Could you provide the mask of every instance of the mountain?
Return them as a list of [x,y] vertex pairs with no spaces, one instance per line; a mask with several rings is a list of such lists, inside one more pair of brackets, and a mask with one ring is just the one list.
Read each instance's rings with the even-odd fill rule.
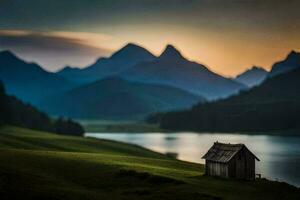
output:
[[29,102],[34,104],[38,104],[39,100],[44,97],[53,94],[57,92],[66,90],[72,87],[73,84],[57,74],[48,72],[43,69],[38,65],[34,63],[29,63],[24,61],[17,57],[12,53],[8,51],[2,51],[0,54],[0,78],[4,83],[6,87],[8,93],[16,96],[25,102]]
[[106,79],[97,81],[80,87],[63,94],[49,98],[44,103],[44,109],[50,113],[56,115],[60,115],[77,118],[94,118],[117,119],[136,119],[144,117],[150,113],[168,111],[178,109],[187,108],[199,102],[204,102],[203,98],[179,89],[168,86],[164,86],[152,84],[136,83],[120,79],[121,78],[112,77]]
[[100,58],[93,64],[83,69],[74,68],[66,67],[57,73],[66,78],[71,80],[75,80],[78,82],[84,82],[82,83],[90,82],[108,77],[119,73],[125,70],[142,61],[148,61],[152,60],[156,57],[147,50],[135,44],[129,43],[118,51],[114,53],[111,57],[107,58]]
[[172,45],[168,45],[161,55],[153,60],[141,62],[118,75],[118,76],[131,81],[136,81],[146,83],[152,83],[171,86],[179,88],[204,97],[210,100],[228,96],[246,88],[245,86],[232,80],[223,77],[211,71],[203,65],[189,61],[183,57],[181,53]]
[[295,69],[290,71],[267,79],[262,84],[247,91],[242,92],[238,95],[233,96],[226,99],[204,104],[200,104],[188,110],[179,112],[173,112],[152,116],[152,119],[147,120],[153,122],[159,121],[162,128],[180,130],[207,131],[218,131],[222,132],[243,131],[262,131],[285,130],[300,130],[299,116],[300,110],[300,68]]
[[232,80],[226,78],[212,72],[204,66],[195,62],[187,61],[174,46],[168,45],[163,53],[157,58],[145,49],[134,44],[129,43],[121,49],[108,58],[100,58],[93,64],[83,69],[67,67],[57,73],[68,79],[82,83],[86,83],[106,78],[112,76],[118,76],[123,79],[145,83],[152,83],[176,87],[204,97],[208,99],[214,99],[228,96],[246,88],[245,86]]
[[250,69],[246,70],[246,71],[239,75],[234,78],[234,80],[238,82],[248,86],[249,87],[251,87],[256,86],[260,84],[267,78],[268,72],[264,69],[263,68],[254,66]]
[[13,96],[8,96],[1,81],[0,82],[0,125],[10,125],[28,128],[44,131],[53,132],[60,134],[69,135],[73,135],[82,136],[85,130],[77,123],[69,119],[69,120],[60,119],[56,120],[51,119],[44,113],[32,106],[24,103],[17,98]]
[[285,60],[275,63],[272,67],[272,69],[270,73],[269,72],[269,77],[272,77],[277,75],[283,73],[287,72],[296,68],[299,68],[300,66],[300,53],[299,53],[295,51],[291,51],[288,55]]

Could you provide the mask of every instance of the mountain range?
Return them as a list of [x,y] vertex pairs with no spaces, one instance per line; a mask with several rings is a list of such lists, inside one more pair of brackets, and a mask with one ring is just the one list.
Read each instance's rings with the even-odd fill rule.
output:
[[277,62],[273,64],[270,72],[267,71],[261,67],[259,67],[255,66],[248,70],[238,75],[234,78],[234,80],[247,86],[250,88],[254,86],[256,86],[262,83],[265,79],[273,77],[290,71],[297,68],[300,68],[300,53],[299,53],[295,51],[291,51],[284,60]]
[[100,58],[93,64],[81,70],[80,69],[67,67],[57,73],[72,81],[89,82],[106,78],[110,76],[117,76],[124,79],[136,82],[157,84],[175,87],[185,90],[208,99],[215,99],[228,96],[237,92],[242,89],[246,89],[245,86],[232,80],[223,77],[211,71],[203,65],[189,61],[181,55],[181,54],[173,45],[168,45],[160,56],[156,57],[145,49],[134,44],[130,43],[118,51],[108,58]]
[[211,71],[203,65],[185,59],[179,51],[172,45],[168,45],[161,55],[153,60],[139,63],[131,68],[121,73],[119,76],[128,80],[147,83],[154,83],[176,87],[204,97],[209,100],[223,98],[238,92],[239,91],[246,88],[245,86],[230,79],[221,76]]
[[83,69],[72,67],[67,67],[56,73],[48,72],[37,64],[26,62],[8,51],[0,52],[0,78],[4,83],[9,94],[14,95],[24,101],[32,104],[52,114],[84,118],[110,118],[125,117],[131,118],[144,116],[150,113],[184,109],[192,106],[198,102],[209,101],[227,97],[238,93],[262,82],[265,76],[266,80],[274,76],[298,67],[300,58],[299,53],[292,51],[285,60],[275,63],[270,73],[264,71],[255,67],[234,79],[226,78],[213,72],[203,65],[186,59],[174,46],[168,44],[160,56],[155,56],[143,47],[130,43],[107,58],[100,58],[93,64]]
[[145,49],[141,47],[131,43],[129,43],[119,50],[113,54],[108,58],[99,58],[96,62],[91,65],[84,68],[85,69],[81,69],[74,67],[66,67],[59,71],[58,74],[70,80],[76,81],[82,83],[86,83],[102,79],[111,76],[113,76],[128,69],[134,65],[140,62],[154,60],[155,56]]

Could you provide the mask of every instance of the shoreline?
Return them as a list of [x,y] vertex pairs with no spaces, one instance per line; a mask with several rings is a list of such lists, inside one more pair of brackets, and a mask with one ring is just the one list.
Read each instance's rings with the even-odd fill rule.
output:
[[168,130],[160,128],[158,124],[149,124],[144,122],[136,121],[114,121],[98,120],[90,121],[78,120],[84,128],[86,133],[91,133],[89,134],[98,133],[106,133],[110,134],[117,133],[138,134],[161,133],[165,134],[176,133],[184,134],[185,133],[208,134],[226,134],[249,135],[264,135],[285,136],[300,136],[300,130],[284,130],[254,131],[230,131],[226,132],[210,131],[200,131],[178,130]]

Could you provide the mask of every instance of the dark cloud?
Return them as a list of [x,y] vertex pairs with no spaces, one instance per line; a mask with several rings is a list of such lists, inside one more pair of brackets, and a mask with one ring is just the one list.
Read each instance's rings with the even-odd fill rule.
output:
[[96,47],[85,44],[85,40],[76,38],[55,36],[57,35],[49,33],[28,32],[20,33],[13,34],[8,31],[0,31],[0,50],[9,49],[15,52],[22,57],[28,60],[32,60],[36,61],[41,64],[48,69],[53,71],[66,64],[78,66],[83,66],[88,63],[93,62],[97,57],[109,55],[111,52],[111,50],[104,48]]
[[38,51],[51,51],[56,52],[83,53],[88,54],[103,53],[107,53],[111,52],[107,49],[103,49],[94,47],[84,44],[85,40],[74,38],[69,38],[50,35],[39,33],[34,33],[34,32],[22,35],[16,35],[2,34],[0,29],[0,46],[3,48],[7,47],[12,48],[17,48],[21,50]]
[[284,24],[299,23],[300,15],[299,9],[300,5],[300,0],[198,0],[131,0],[122,1],[118,0],[90,0],[86,1],[80,0],[25,0],[0,0],[0,27],[4,28],[25,29],[36,29],[51,30],[56,29],[73,30],[82,28],[91,29],[99,28],[99,26],[112,26],[122,24],[154,22],[159,23],[174,23],[189,24],[201,28],[200,26],[205,26],[209,23],[212,26],[218,26],[223,24],[227,26],[233,25],[240,26],[252,26],[258,28],[264,28],[263,26],[271,28],[275,28]]

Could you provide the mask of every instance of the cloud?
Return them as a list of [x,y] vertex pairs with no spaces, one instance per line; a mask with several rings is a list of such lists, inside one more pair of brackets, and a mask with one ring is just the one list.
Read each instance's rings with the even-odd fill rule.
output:
[[47,69],[51,71],[55,70],[67,64],[69,65],[84,66],[94,61],[97,57],[110,55],[112,51],[109,49],[101,46],[101,43],[110,39],[110,37],[106,35],[93,33],[79,32],[41,32],[22,30],[0,30],[0,47],[2,50],[7,49],[12,50],[20,56],[27,60],[33,60],[44,66]]

